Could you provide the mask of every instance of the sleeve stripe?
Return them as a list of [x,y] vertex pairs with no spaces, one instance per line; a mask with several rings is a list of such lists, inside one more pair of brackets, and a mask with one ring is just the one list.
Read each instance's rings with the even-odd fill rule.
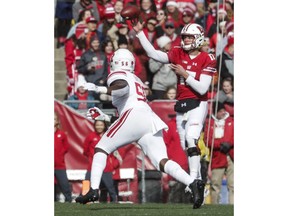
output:
[[210,73],[208,72],[212,73],[216,73],[217,71],[215,68],[211,67],[207,67],[202,70],[204,72],[207,72]]

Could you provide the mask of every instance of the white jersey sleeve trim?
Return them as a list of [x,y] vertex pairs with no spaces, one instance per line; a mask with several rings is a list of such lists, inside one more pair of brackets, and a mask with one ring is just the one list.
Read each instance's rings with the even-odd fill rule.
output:
[[136,36],[138,37],[141,44],[144,49],[149,57],[154,59],[154,60],[158,61],[162,63],[169,63],[168,54],[160,50],[156,50],[152,44],[149,41],[146,37],[143,31],[140,31]]

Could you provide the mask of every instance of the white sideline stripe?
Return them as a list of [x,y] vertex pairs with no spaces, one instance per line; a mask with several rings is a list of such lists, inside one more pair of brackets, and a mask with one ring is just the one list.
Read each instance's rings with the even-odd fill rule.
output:
[[85,177],[87,170],[81,170],[83,169],[75,170],[67,169],[66,171],[68,180],[85,180]]
[[126,196],[124,197],[129,196],[130,196],[134,193],[131,191],[119,191],[119,196]]

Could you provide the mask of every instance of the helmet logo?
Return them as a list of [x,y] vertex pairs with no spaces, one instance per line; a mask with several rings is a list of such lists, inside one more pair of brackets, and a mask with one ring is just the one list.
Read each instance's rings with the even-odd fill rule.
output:
[[203,28],[199,27],[201,26],[196,26],[201,33],[201,34],[204,33]]

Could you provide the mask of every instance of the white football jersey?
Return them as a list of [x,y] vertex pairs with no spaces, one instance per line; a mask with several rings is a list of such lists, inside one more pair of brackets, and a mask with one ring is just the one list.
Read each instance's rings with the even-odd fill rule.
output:
[[131,108],[140,107],[150,108],[146,101],[147,101],[144,89],[144,85],[142,81],[135,75],[133,73],[122,71],[114,71],[116,72],[111,72],[108,77],[107,83],[109,87],[113,81],[118,80],[126,80],[129,86],[129,92],[128,94],[124,94],[120,96],[118,95],[113,95],[113,90],[112,93],[112,105],[116,107],[119,114],[120,115],[127,110]]

